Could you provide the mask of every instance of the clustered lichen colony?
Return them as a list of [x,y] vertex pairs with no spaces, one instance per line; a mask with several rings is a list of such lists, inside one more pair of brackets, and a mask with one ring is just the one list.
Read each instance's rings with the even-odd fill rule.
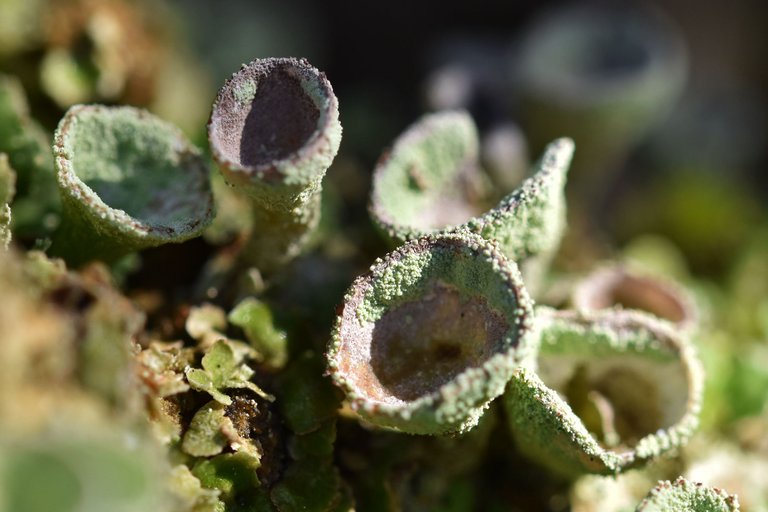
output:
[[[58,128],[55,165],[65,207],[62,224],[53,231],[49,256],[15,246],[0,254],[0,281],[7,292],[0,314],[0,338],[9,342],[1,364],[4,386],[0,472],[8,501],[20,510],[91,510],[87,504],[112,510],[274,510],[473,509],[489,467],[508,456],[518,470],[557,474],[588,488],[584,473],[615,474],[687,445],[701,409],[702,374],[692,343],[697,327],[640,300],[639,313],[628,298],[608,298],[599,306],[552,309],[533,304],[566,225],[563,192],[572,142],[556,140],[521,187],[497,201],[483,187],[484,176],[476,159],[476,132],[467,113],[447,112],[426,116],[398,140],[377,168],[371,202],[372,220],[395,247],[352,285],[336,312],[336,325],[318,333],[308,311],[276,309],[265,291],[290,285],[290,261],[311,245],[320,223],[320,183],[339,146],[338,104],[325,77],[303,60],[269,59],[247,65],[220,90],[209,127],[212,152],[228,183],[247,192],[253,232],[204,266],[170,339],[145,330],[147,314],[156,322],[163,309],[146,302],[125,300],[115,280],[130,276],[130,259],[118,259],[141,248],[197,236],[213,218],[209,185],[194,174],[206,169],[200,154],[172,128],[142,110],[75,106]],[[31,121],[9,78],[0,92],[0,125],[16,134],[0,147],[11,163],[0,157],[0,236],[11,238],[7,212],[13,213],[14,180],[25,183],[20,205],[42,189],[37,209],[56,213],[54,173]],[[736,510],[735,498],[680,480],[660,483],[637,510]],[[34,492],[41,480],[71,482],[46,498]],[[519,445],[496,449],[498,436],[511,436]],[[76,116],[86,129],[72,135],[69,127]],[[667,285],[642,275],[644,289]],[[259,87],[268,78],[287,88]],[[175,238],[178,225],[191,230]]]

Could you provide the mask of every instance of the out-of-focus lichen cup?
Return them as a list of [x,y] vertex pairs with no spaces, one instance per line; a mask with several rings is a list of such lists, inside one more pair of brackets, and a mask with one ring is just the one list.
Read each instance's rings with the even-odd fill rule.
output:
[[538,308],[536,318],[539,346],[535,366],[522,368],[516,371],[505,392],[505,402],[510,425],[520,450],[556,473],[571,477],[586,473],[614,474],[639,465],[685,444],[697,428],[703,388],[703,371],[690,340],[667,322],[637,311],[607,310],[592,312],[560,311]]
[[79,105],[71,108],[60,122],[55,135],[54,152],[58,184],[63,206],[62,224],[53,237],[52,254],[63,257],[68,263],[75,266],[96,259],[111,262],[131,252],[168,243],[178,243],[200,235],[212,219],[214,208],[209,179],[209,170],[200,153],[176,127],[143,110],[130,107],[111,107],[95,105]]
[[319,221],[321,180],[337,153],[341,139],[341,127],[338,117],[338,101],[327,78],[304,59],[286,58],[258,59],[244,66],[222,85],[214,103],[208,127],[208,137],[213,155],[226,181],[251,198],[253,207],[254,223],[249,244],[244,251],[245,259],[263,271],[272,272],[299,254],[309,241]]
[[462,233],[425,237],[408,243],[375,263],[369,272],[356,280],[347,294],[335,327],[327,355],[329,372],[334,381],[345,393],[350,406],[365,420],[375,425],[415,434],[436,434],[465,431],[474,426],[490,401],[500,395],[515,368],[533,357],[530,335],[532,306],[517,268],[492,244],[473,234]]
[[685,45],[673,24],[658,12],[652,9],[622,6],[570,6],[549,13],[532,25],[524,36],[513,65],[514,83],[521,102],[522,125],[534,151],[538,150],[554,137],[570,134],[580,149],[573,163],[577,179],[606,172],[667,113],[681,92],[686,80],[688,64]]
[[701,317],[695,301],[685,289],[670,280],[648,274],[623,265],[603,265],[576,283],[571,295],[571,301],[574,308],[581,311],[592,311],[617,307],[647,312],[668,321],[683,333],[690,334],[695,332]]

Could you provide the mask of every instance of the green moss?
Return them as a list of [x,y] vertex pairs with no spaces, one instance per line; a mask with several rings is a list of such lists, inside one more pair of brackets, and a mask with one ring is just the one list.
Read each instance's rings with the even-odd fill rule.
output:
[[231,421],[226,417],[224,407],[216,401],[211,401],[196,412],[191,421],[189,426],[184,435],[181,446],[183,451],[188,454],[197,457],[218,455],[229,443],[224,430],[234,431]]
[[267,365],[276,368],[282,367],[288,358],[286,333],[275,327],[271,310],[266,304],[253,298],[248,298],[240,302],[228,315],[229,322],[243,329],[249,343],[259,354]]
[[232,399],[224,392],[228,389],[249,389],[264,398],[271,400],[273,398],[249,380],[255,372],[243,361],[243,356],[235,352],[231,344],[224,340],[219,340],[209,349],[202,359],[202,368],[188,368],[185,373],[190,386],[194,389],[208,393],[218,402],[224,405],[231,405]]

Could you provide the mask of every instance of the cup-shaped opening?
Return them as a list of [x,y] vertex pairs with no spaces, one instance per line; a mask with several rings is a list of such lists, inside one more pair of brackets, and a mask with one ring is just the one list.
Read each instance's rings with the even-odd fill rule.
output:
[[686,329],[694,327],[698,320],[695,303],[681,288],[668,281],[632,271],[622,266],[609,266],[601,269],[589,275],[575,286],[572,301],[575,308],[581,310],[596,310],[612,308],[620,308],[644,311],[671,322],[679,328]]
[[109,107],[93,105],[72,107],[58,125],[54,147],[60,188],[65,197],[78,202],[78,208],[89,210],[88,216],[103,220],[111,219],[119,231],[134,231],[146,237],[175,241],[195,236],[211,221],[213,206],[208,169],[199,152],[177,128],[145,111],[130,107]]
[[628,311],[613,310],[595,313],[585,317],[574,311],[551,312],[552,324],[543,330],[537,364],[539,377],[546,386],[561,396],[602,448],[621,454],[630,452],[650,436],[675,428],[697,413],[701,390],[699,369],[687,344],[673,330],[644,314]]
[[479,366],[491,354],[503,351],[504,335],[511,327],[499,311],[489,306],[484,298],[478,295],[466,297],[455,287],[437,280],[425,286],[423,295],[411,301],[407,301],[388,311],[376,322],[370,336],[371,370],[376,380],[371,379],[370,396],[381,401],[394,400],[410,401],[433,392],[468,368]]
[[665,481],[659,481],[637,507],[636,512],[663,512],[673,510],[685,510],[693,512],[736,512],[740,510],[739,499],[737,494],[729,495],[725,490],[715,487],[710,487],[698,482],[690,481],[683,477],[679,477],[675,482]]
[[400,242],[439,232],[470,230],[490,240],[498,241],[505,255],[518,262],[528,257],[553,251],[558,246],[564,222],[563,186],[575,145],[570,139],[557,139],[549,145],[531,173],[515,190],[493,205],[486,177],[478,167],[478,140],[476,128],[470,116],[464,111],[448,111],[424,116],[395,141],[393,148],[382,157],[374,172],[370,213],[375,222],[392,241]]
[[647,84],[648,80],[667,81],[672,89],[676,89],[685,68],[685,53],[683,45],[670,23],[656,12],[647,9],[594,7],[572,7],[548,15],[532,26],[523,43],[520,66],[521,76],[526,88],[534,95],[553,96],[565,102],[611,101],[629,89],[643,89],[640,85]]
[[[337,151],[340,135],[337,101],[330,84],[324,75],[305,60],[292,58],[270,58],[257,60],[245,65],[228,80],[220,90],[214,104],[209,125],[209,139],[214,156],[225,169],[267,173],[266,178],[272,173],[278,174],[287,172],[279,164],[293,162],[298,165],[318,153],[330,153],[331,160]],[[327,165],[316,171],[324,172]],[[328,132],[339,132],[332,136]]]
[[409,238],[463,224],[488,208],[484,179],[478,167],[478,137],[477,130],[469,114],[463,111],[447,111],[424,116],[398,138],[391,149],[379,161],[374,172],[371,208],[373,216],[383,224],[415,234]]
[[[466,416],[453,420],[459,425],[501,393],[515,366],[528,355],[531,305],[516,268],[492,246],[479,237],[467,234],[423,238],[406,244],[372,267],[369,273],[357,279],[347,294],[328,355],[330,372],[336,382],[346,393],[351,405],[371,422],[417,433],[452,430],[450,425],[437,425],[438,419],[432,418],[433,425],[408,425],[404,418],[450,406],[449,401],[467,404]],[[458,392],[446,392],[452,385]],[[483,379],[474,386],[473,379]]]

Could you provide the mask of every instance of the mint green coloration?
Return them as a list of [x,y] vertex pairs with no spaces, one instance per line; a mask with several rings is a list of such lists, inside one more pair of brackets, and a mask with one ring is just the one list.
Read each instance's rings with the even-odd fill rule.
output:
[[187,512],[225,512],[225,504],[218,499],[220,492],[216,489],[209,489],[203,488],[199,479],[193,475],[190,469],[185,464],[180,464],[170,469],[169,485],[169,489],[173,496],[175,502],[173,510],[177,510]]
[[[435,434],[466,431],[474,426],[492,399],[500,395],[515,368],[533,358],[533,341],[531,337],[532,304],[515,265],[504,257],[495,245],[472,233],[461,233],[425,237],[408,243],[375,263],[369,272],[356,280],[345,297],[343,311],[337,319],[327,355],[329,372],[335,384],[343,390],[350,405],[363,419],[375,425],[415,434]],[[410,318],[409,309],[420,317]]]
[[[262,489],[256,472],[260,466],[259,462],[249,455],[244,453],[225,453],[209,459],[200,459],[192,469],[193,475],[198,478],[203,488],[220,491],[219,499],[225,506],[221,508],[221,512],[246,511],[269,511],[273,510],[266,491]],[[247,504],[247,508],[238,506],[238,503]]]
[[537,310],[538,358],[535,366],[518,369],[507,387],[505,403],[511,428],[521,451],[554,472],[570,477],[585,473],[613,474],[634,467],[685,444],[697,427],[703,388],[703,376],[700,363],[689,340],[666,322],[643,313],[617,310],[594,312],[557,312],[544,308]]
[[243,329],[249,343],[263,358],[264,363],[274,368],[281,368],[288,359],[286,333],[275,326],[270,308],[264,303],[254,298],[247,298],[242,301],[229,313],[228,318],[230,323]]
[[31,117],[23,87],[18,79],[0,74],[0,153],[7,153],[10,166],[17,172],[16,195],[13,206],[13,229],[17,236],[28,237],[40,237],[49,236],[52,228],[57,224],[61,206],[57,192],[53,161],[50,151],[49,137],[38,123]]
[[566,177],[574,151],[574,144],[570,139],[562,138],[549,144],[531,176],[526,179],[517,189],[503,199],[496,207],[479,217],[471,219],[467,224],[468,229],[490,240],[496,240],[504,254],[509,258],[517,262],[526,278],[529,288],[537,285],[559,246],[566,224],[566,206],[564,192]]
[[[248,244],[243,251],[243,259],[263,272],[272,273],[294,258],[306,247],[319,223],[320,211],[321,183],[339,148],[342,130],[339,120],[338,101],[327,78],[304,59],[284,58],[258,59],[244,66],[222,85],[215,101],[208,127],[208,136],[213,156],[227,182],[249,197],[252,203],[253,227]],[[312,128],[303,136],[298,134],[307,130],[309,123]],[[279,93],[274,90],[274,83],[279,83]],[[270,131],[271,136],[265,136],[264,130]],[[318,115],[312,121],[312,112]]]
[[371,214],[380,229],[397,244],[433,232],[460,225],[482,211],[482,203],[477,204],[481,198],[478,181],[482,177],[478,168],[478,136],[477,129],[470,115],[464,111],[446,111],[423,116],[398,138],[389,152],[385,153],[374,171],[374,181],[370,207]]
[[168,243],[178,243],[200,235],[213,217],[213,204],[207,168],[198,150],[192,146],[178,129],[145,111],[129,107],[77,106],[71,108],[60,122],[55,135],[54,151],[58,182],[64,210],[61,228],[54,235],[52,252],[65,258],[70,264],[77,265],[92,259],[112,261],[131,252]]
[[230,430],[235,430],[230,420],[226,417],[224,406],[214,400],[205,405],[195,413],[183,437],[181,447],[184,452],[195,457],[201,457],[218,455],[230,443],[223,431],[228,425]]
[[680,477],[674,483],[667,481],[661,481],[651,490],[646,498],[638,506],[635,512],[738,512],[740,508],[737,496],[731,495],[720,489],[708,487],[701,484],[692,482]]
[[16,172],[9,166],[7,155],[0,152],[0,248],[7,248],[11,240],[11,216],[12,214],[10,204],[15,194]]
[[248,80],[241,84],[233,88],[233,94],[238,103],[244,104],[249,103],[254,99],[257,89],[257,85],[255,81]]
[[423,117],[396,140],[391,152],[384,156],[375,170],[370,212],[377,225],[391,241],[397,244],[432,233],[468,230],[479,234],[484,238],[497,241],[505,255],[519,264],[529,281],[538,280],[559,244],[565,224],[565,202],[563,190],[574,147],[570,139],[559,139],[550,144],[530,177],[492,208],[483,201],[483,177],[478,168],[478,135],[473,122],[467,113],[458,111],[432,114]]
[[554,10],[534,23],[522,39],[517,60],[509,62],[517,76],[515,93],[521,100],[521,123],[532,148],[541,148],[554,137],[566,134],[573,136],[579,149],[575,162],[578,178],[605,172],[667,114],[683,90],[688,70],[688,63],[685,44],[678,29],[658,11],[639,6],[625,9],[610,8],[606,6],[574,5]]
[[189,384],[194,389],[208,393],[215,400],[224,405],[230,405],[233,400],[225,393],[225,389],[249,389],[265,399],[272,400],[274,399],[249,380],[255,372],[235,352],[230,344],[224,340],[218,340],[202,358],[202,369],[196,368],[188,368],[185,373]]
[[41,438],[31,445],[29,441],[13,443],[6,439],[0,449],[0,510],[19,512],[99,512],[107,510],[117,512],[133,512],[137,510],[163,510],[166,499],[161,484],[162,466],[157,458],[144,449],[129,448],[127,444],[116,439],[102,439],[97,437],[89,439],[63,438]]

